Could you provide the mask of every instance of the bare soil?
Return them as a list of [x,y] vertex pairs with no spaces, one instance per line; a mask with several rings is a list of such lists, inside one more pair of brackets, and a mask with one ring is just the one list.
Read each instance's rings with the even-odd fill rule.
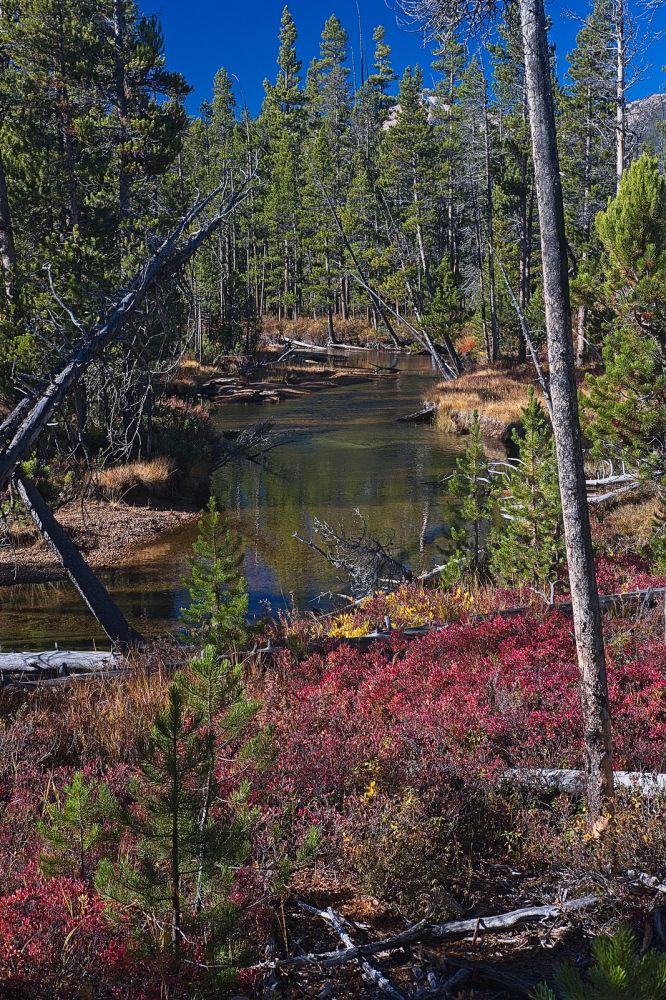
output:
[[[199,517],[198,510],[134,506],[122,502],[86,501],[75,500],[56,510],[56,516],[93,568],[102,569],[118,566],[130,561],[135,550],[164,533]],[[65,578],[65,574],[52,551],[29,524],[10,521],[7,532],[0,534],[0,585],[43,582]]]

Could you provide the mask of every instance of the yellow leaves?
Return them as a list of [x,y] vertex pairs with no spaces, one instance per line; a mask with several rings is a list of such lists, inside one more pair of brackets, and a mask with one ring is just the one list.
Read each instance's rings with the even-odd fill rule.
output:
[[377,793],[378,789],[377,783],[375,779],[372,779],[366,788],[363,794],[363,798],[365,802],[369,802],[374,798]]
[[391,594],[379,593],[362,601],[357,610],[338,614],[327,634],[333,638],[353,638],[369,634],[374,626],[383,629],[385,620],[389,620],[393,629],[417,628],[446,622],[462,617],[475,606],[475,597],[461,588],[450,590],[427,589],[416,584],[404,584]]
[[367,635],[370,631],[370,622],[367,620],[358,621],[353,613],[343,613],[336,618],[328,633],[329,637],[334,638],[353,638]]

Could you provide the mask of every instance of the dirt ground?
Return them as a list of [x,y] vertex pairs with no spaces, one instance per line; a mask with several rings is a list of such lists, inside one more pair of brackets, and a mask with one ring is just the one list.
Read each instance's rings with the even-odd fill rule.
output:
[[[135,550],[163,533],[198,518],[198,511],[191,509],[182,510],[170,508],[162,509],[130,505],[122,502],[90,501],[83,503],[78,500],[65,505],[55,512],[58,520],[67,531],[92,567],[102,569],[120,565],[129,560]],[[65,578],[65,574],[53,553],[30,523],[11,522],[0,526],[0,585],[19,583],[34,583]]]

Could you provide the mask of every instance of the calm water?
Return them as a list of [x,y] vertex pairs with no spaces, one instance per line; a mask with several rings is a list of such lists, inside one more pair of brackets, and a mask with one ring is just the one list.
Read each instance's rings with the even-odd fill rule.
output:
[[[429,568],[437,558],[437,540],[448,521],[440,480],[451,468],[462,444],[457,438],[443,434],[426,425],[396,423],[397,417],[417,409],[434,378],[426,358],[393,358],[400,369],[399,378],[330,390],[265,409],[239,405],[222,409],[217,419],[221,428],[240,427],[266,417],[273,418],[281,443],[271,454],[269,470],[244,462],[223,468],[212,485],[246,543],[245,571],[253,614],[294,604],[309,609],[327,603],[319,595],[345,589],[345,583],[326,562],[293,537],[295,530],[307,537],[314,516],[335,525],[352,523],[356,508],[361,512],[372,535],[394,541],[395,552],[416,570]],[[57,641],[64,648],[86,648],[94,640],[103,646],[105,640],[74,589],[64,582],[0,589],[0,647],[5,648],[49,648]],[[180,529],[137,552],[131,565],[104,575],[104,581],[128,617],[147,633],[171,626],[186,597],[181,582],[196,526]],[[367,359],[386,365],[391,359],[384,355]]]

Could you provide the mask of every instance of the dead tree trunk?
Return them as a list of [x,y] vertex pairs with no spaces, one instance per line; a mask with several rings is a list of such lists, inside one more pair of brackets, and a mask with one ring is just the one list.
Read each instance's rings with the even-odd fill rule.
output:
[[55,518],[33,482],[17,474],[14,478],[21,501],[42,535],[57,557],[70,579],[112,643],[127,648],[142,644],[142,636],[131,627],[120,610],[111,598],[106,588],[96,577],[75,545]]
[[15,287],[17,258],[14,243],[3,159],[0,155],[0,266],[2,270],[2,277],[8,311],[12,310],[15,300]]
[[18,463],[24,460],[56,409],[87,367],[111,343],[145,297],[150,288],[159,280],[180,269],[193,255],[247,191],[249,180],[225,204],[213,218],[179,248],[178,243],[187,228],[222,191],[218,188],[192,209],[135,278],[128,290],[111,306],[103,320],[92,329],[65,364],[52,377],[46,389],[35,401],[20,424],[13,437],[0,457],[0,491],[6,488]]
[[488,272],[489,300],[491,326],[490,349],[490,361],[494,362],[498,360],[500,352],[499,332],[496,297],[495,264],[494,229],[493,220],[493,190],[491,166],[488,112],[488,93],[487,82],[484,76],[484,141],[486,197],[486,229]]
[[604,646],[587,501],[574,363],[566,238],[552,90],[550,60],[543,0],[520,0],[526,76],[541,238],[545,306],[553,418],[577,652],[581,679],[581,696],[584,724],[588,779],[589,818],[594,821],[613,796],[612,746]]

